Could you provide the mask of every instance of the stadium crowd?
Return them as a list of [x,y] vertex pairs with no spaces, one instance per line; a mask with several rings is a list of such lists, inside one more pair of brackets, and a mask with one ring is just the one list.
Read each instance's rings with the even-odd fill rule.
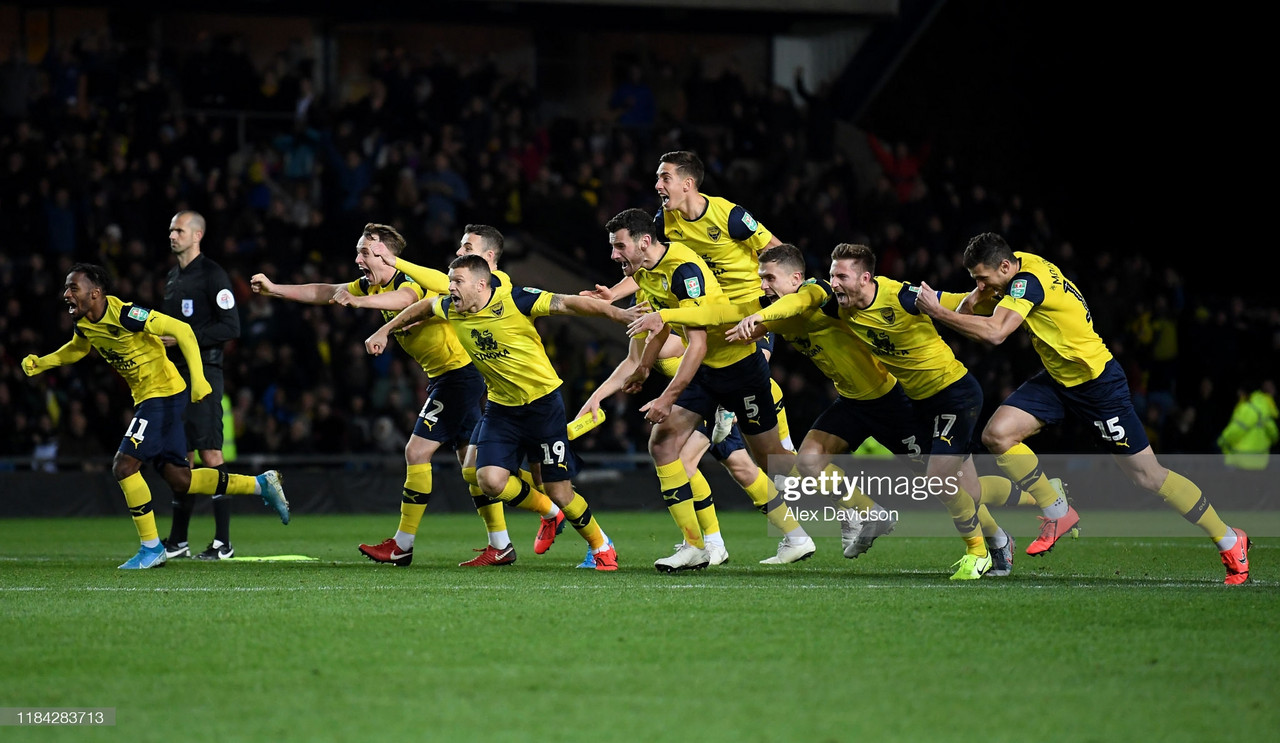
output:
[[[400,453],[423,401],[425,376],[403,353],[369,357],[362,342],[380,323],[375,313],[273,302],[250,293],[248,277],[260,271],[293,284],[355,279],[354,246],[366,222],[391,223],[407,237],[412,260],[443,269],[467,223],[496,225],[510,240],[582,268],[582,289],[620,278],[608,255],[605,221],[627,207],[660,208],[652,187],[659,154],[680,148],[698,152],[709,171],[703,191],[744,205],[779,238],[802,249],[812,275],[825,276],[831,248],[838,242],[867,243],[878,256],[882,275],[957,291],[973,286],[959,257],[968,237],[989,229],[1061,266],[1088,298],[1097,329],[1123,364],[1152,442],[1162,452],[1212,452],[1240,394],[1254,391],[1280,363],[1280,308],[1260,308],[1182,275],[1158,253],[1106,242],[1103,235],[1060,235],[1046,206],[974,181],[948,152],[866,136],[879,170],[870,175],[835,144],[834,122],[821,93],[801,88],[800,103],[783,87],[729,70],[712,80],[659,59],[620,65],[619,85],[606,110],[549,119],[531,82],[503,74],[488,57],[382,49],[369,62],[367,91],[349,100],[314,92],[315,64],[293,43],[258,70],[235,38],[201,37],[191,49],[126,48],[103,30],[54,49],[37,65],[14,51],[0,66],[0,284],[4,299],[0,333],[0,457],[106,463],[132,414],[119,377],[92,362],[25,379],[18,360],[71,338],[71,323],[60,297],[67,270],[76,260],[102,263],[114,277],[113,295],[158,307],[171,261],[166,226],[178,210],[195,209],[208,221],[204,250],[230,273],[241,310],[242,338],[227,347],[226,380],[238,454]],[[576,341],[559,320],[540,320],[549,354],[566,382],[565,403],[574,410],[619,360],[613,344]],[[995,354],[943,330],[985,389],[988,412],[1040,364],[1028,341],[1019,335],[1019,352]],[[796,441],[835,394],[813,367],[780,342],[771,367],[784,391]],[[644,452],[639,398],[612,402],[610,425],[579,442],[585,452]],[[1046,453],[1087,439],[1066,425],[1036,441]]]

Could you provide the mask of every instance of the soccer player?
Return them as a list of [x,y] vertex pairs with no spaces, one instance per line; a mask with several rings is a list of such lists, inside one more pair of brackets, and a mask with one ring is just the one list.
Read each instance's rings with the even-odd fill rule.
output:
[[[288,524],[290,515],[279,472],[271,470],[255,477],[228,473],[210,468],[190,469],[182,419],[189,400],[197,402],[212,392],[205,377],[198,343],[188,324],[159,312],[128,303],[108,294],[110,281],[105,267],[81,262],[72,266],[62,295],[75,322],[72,340],[53,353],[45,356],[27,355],[20,364],[28,377],[78,361],[94,349],[124,378],[132,393],[136,410],[114,458],[112,471],[124,494],[142,546],[119,569],[145,569],[165,566],[167,555],[158,535],[151,503],[151,492],[140,471],[144,462],[151,461],[176,495],[257,494]],[[172,336],[186,361],[191,380],[190,389],[166,354],[162,336]]]
[[[169,229],[169,244],[178,264],[167,274],[161,310],[168,316],[184,318],[198,341],[205,377],[213,392],[186,408],[185,431],[189,460],[193,462],[198,452],[200,464],[216,469],[224,467],[223,444],[223,344],[240,336],[240,321],[229,277],[223,268],[202,252],[201,242],[205,231],[205,220],[198,212],[182,210],[172,218]],[[194,500],[192,494],[178,495],[175,491],[170,534],[163,542],[167,559],[189,557],[188,531]],[[195,556],[202,560],[220,560],[235,556],[228,532],[233,501],[227,494],[213,496],[215,535],[207,549]],[[187,384],[191,383],[190,371],[172,335],[160,338],[168,349],[168,355]]]
[[[698,468],[703,456],[708,453],[723,466],[754,502],[768,503],[768,479],[748,452],[737,425],[730,416],[729,434],[718,442],[712,443],[708,422],[704,420],[690,436],[679,455],[689,477],[694,509],[708,553],[709,566],[727,564],[729,557],[720,528],[710,484]],[[640,340],[633,338],[629,347],[628,356],[592,393],[575,417],[597,412],[604,400],[622,389],[624,382],[640,363],[641,347]],[[678,336],[668,333],[654,367],[669,379],[675,376],[686,347]],[[593,567],[590,553],[579,567]]]
[[[1044,367],[1005,399],[982,431],[982,440],[1011,479],[1019,480],[1043,510],[1041,534],[1026,550],[1031,555],[1045,554],[1079,520],[1073,509],[1048,488],[1035,453],[1023,442],[1046,426],[1073,414],[1093,424],[1101,443],[1133,483],[1156,494],[1214,541],[1226,570],[1225,584],[1236,585],[1248,581],[1248,537],[1243,530],[1226,526],[1196,484],[1159,464],[1133,406],[1125,374],[1093,327],[1091,313],[1081,293],[1056,265],[1035,254],[1013,251],[1001,236],[987,231],[972,238],[965,248],[962,261],[977,285],[967,301],[954,311],[939,304],[927,285],[921,285],[919,310],[972,339],[998,346],[1020,326],[1026,328]],[[972,313],[993,300],[997,302],[989,315]]]
[[[798,459],[799,474],[813,478],[827,469],[832,456],[849,452],[870,436],[878,440],[890,453],[910,457],[913,469],[924,469],[922,446],[929,446],[929,438],[913,422],[914,410],[902,386],[842,319],[829,282],[805,278],[805,258],[794,245],[782,244],[761,253],[759,272],[768,307],[743,319],[725,335],[731,340],[751,341],[764,332],[766,326],[793,344],[833,382],[839,398],[816,420],[800,447]],[[844,556],[854,559],[868,550],[876,538],[892,531],[897,518],[857,490],[848,499],[849,511],[841,521]],[[999,527],[989,515],[985,502],[1005,504],[1017,490],[1005,477],[979,477],[984,502],[977,507],[988,545],[994,563],[989,575],[1007,575],[1012,571],[1013,536],[998,536]],[[672,322],[684,321],[689,310],[663,310],[663,317]],[[863,523],[860,515],[864,514],[879,516]]]
[[983,536],[992,536],[992,549],[1004,551],[1011,563],[1012,550],[1007,533],[996,525],[994,534],[985,535],[977,508],[981,487],[968,449],[982,406],[982,388],[941,337],[927,315],[923,315],[915,304],[920,288],[875,274],[876,256],[867,246],[842,243],[833,249],[830,276],[831,289],[840,308],[839,317],[901,383],[907,396],[911,399],[917,425],[930,440],[926,470],[927,476],[945,478],[961,473],[956,487],[944,487],[940,496],[967,547],[966,553],[954,566],[953,581],[978,579],[993,567],[993,558]]
[[[664,500],[685,538],[673,555],[655,561],[655,569],[668,572],[705,568],[710,560],[693,504],[690,481],[680,455],[690,435],[704,419],[713,418],[718,404],[735,414],[755,461],[766,466],[771,455],[794,461],[795,453],[785,448],[779,436],[776,412],[769,389],[770,376],[767,363],[759,347],[730,344],[719,331],[680,326],[678,332],[687,346],[676,371],[661,395],[640,408],[653,425],[649,445]],[[653,222],[643,210],[627,209],[606,223],[614,260],[622,266],[625,275],[634,279],[652,309],[709,304],[729,304],[707,264],[676,240],[665,246],[658,238]],[[762,471],[763,484],[756,505],[785,535],[775,556],[761,562],[768,564],[785,564],[809,558],[816,550],[815,544],[790,513]],[[638,392],[657,356],[670,328],[655,310],[633,321],[628,329],[629,336],[648,335],[639,363],[623,385],[624,392]]]
[[[463,476],[478,513],[486,524],[488,543],[483,549],[477,549],[481,554],[459,565],[468,567],[499,566],[515,563],[516,555],[507,527],[502,500],[485,495],[480,487],[477,476],[476,429],[459,452]],[[538,513],[541,519],[534,545],[535,554],[543,554],[548,551],[565,525],[565,516],[558,506],[544,494],[541,480],[532,472],[541,469],[534,463],[529,470],[521,469],[518,476],[529,486],[529,494],[507,501],[509,505]],[[504,244],[503,234],[491,225],[467,224],[455,256],[478,255],[490,266],[491,273],[508,286],[514,285],[507,274],[497,268]],[[391,251],[374,246],[374,255],[390,268],[399,271],[425,285],[443,279],[443,287],[437,294],[448,293],[448,275],[433,269],[420,266]],[[397,337],[419,319],[415,312],[407,312],[392,319],[366,340],[366,348],[376,355],[387,345],[388,333],[396,333]],[[438,323],[452,333],[452,329],[444,320],[423,314],[424,322]],[[480,389],[479,396],[483,407],[484,391]],[[478,415],[474,423],[477,428],[480,420]]]
[[[627,313],[603,300],[543,292],[536,288],[512,286],[493,273],[483,256],[463,255],[450,263],[448,298],[425,297],[384,327],[382,331],[393,331],[396,323],[410,323],[433,316],[447,320],[488,385],[487,403],[475,437],[477,478],[484,495],[507,502],[527,495],[530,486],[515,475],[523,458],[539,463],[545,490],[594,552],[597,571],[617,570],[617,552],[594,518],[585,499],[573,490],[572,479],[578,472],[579,461],[568,440],[560,380],[549,359],[532,319],[548,315],[600,316],[624,323]],[[366,344],[371,354],[382,352],[372,336]]]
[[[739,319],[760,309],[762,293],[757,273],[759,252],[782,242],[743,207],[720,197],[701,194],[700,188],[705,175],[705,168],[699,157],[692,151],[673,151],[661,155],[655,178],[655,189],[661,199],[661,209],[653,216],[660,241],[678,240],[702,259],[716,279],[729,302],[740,309]],[[599,285],[587,294],[611,301],[635,294],[637,284],[633,277],[625,277],[611,288]],[[787,421],[782,403],[783,394],[776,381],[770,378],[771,395],[779,412],[780,433],[786,448],[792,449]],[[712,419],[714,426],[711,441],[716,444],[728,434],[732,417],[719,407]],[[774,337],[767,335],[758,341],[767,362],[771,357]]]
[[[372,561],[399,566],[410,566],[417,533],[433,487],[431,458],[442,445],[454,448],[460,460],[480,415],[485,391],[484,381],[446,322],[428,320],[396,332],[397,343],[422,367],[429,380],[426,400],[405,448],[406,477],[401,496],[401,518],[395,535],[377,544],[360,544],[358,550]],[[381,310],[385,322],[424,297],[439,296],[449,289],[446,275],[428,268],[419,275],[424,281],[418,282],[374,255],[375,251],[399,255],[407,247],[404,237],[394,228],[384,224],[367,223],[357,243],[355,261],[363,276],[346,284],[324,284],[280,285],[259,273],[250,278],[254,292],[308,304],[337,304]],[[523,505],[550,512],[559,510],[544,494],[531,492]],[[509,540],[503,546],[505,565],[517,558]]]

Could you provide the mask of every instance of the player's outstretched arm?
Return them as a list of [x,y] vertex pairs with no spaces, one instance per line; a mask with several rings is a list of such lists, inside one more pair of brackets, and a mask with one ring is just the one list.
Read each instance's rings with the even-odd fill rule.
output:
[[997,306],[993,314],[989,316],[962,313],[958,311],[949,309],[940,302],[937,292],[922,281],[915,303],[918,310],[942,324],[973,340],[997,346],[1007,339],[1022,323],[1025,317],[1006,307]]
[[77,335],[73,339],[53,353],[38,357],[34,354],[27,355],[21,362],[22,370],[28,376],[35,376],[56,367],[72,364],[78,361],[88,354],[91,348],[87,339]]
[[212,387],[205,378],[199,345],[193,330],[187,323],[154,310],[148,313],[144,327],[147,332],[157,336],[174,338],[179,349],[188,367],[191,380],[191,402],[198,402],[212,392]]
[[427,319],[432,315],[435,309],[436,297],[430,296],[413,303],[387,322],[365,340],[366,351],[372,355],[379,355],[386,349],[391,334]]
[[319,283],[303,284],[277,284],[261,273],[251,276],[250,283],[252,291],[263,296],[279,298],[306,304],[321,305],[331,303],[339,291],[345,289],[345,284],[323,284]]
[[649,422],[657,424],[663,422],[670,414],[672,408],[680,395],[692,381],[706,354],[707,346],[706,329],[686,329],[687,346],[676,372],[662,393],[656,398],[640,408]]
[[627,324],[629,316],[627,311],[614,305],[607,301],[593,297],[577,295],[554,294],[551,298],[548,312],[553,315],[573,315],[587,317],[602,317],[621,324]]
[[392,291],[373,294],[360,295],[352,294],[346,285],[342,285],[333,295],[329,303],[356,308],[395,311],[400,311],[410,306],[419,299],[418,294],[409,285],[405,284]]
[[371,253],[385,264],[402,272],[427,290],[443,295],[449,293],[449,279],[447,273],[431,268],[419,265],[399,256],[395,255],[383,245],[375,244],[371,249]]
[[726,339],[732,342],[753,342],[765,336],[768,330],[763,321],[760,313],[754,313],[744,318],[737,324],[725,332]]
[[612,287],[606,287],[597,283],[594,290],[584,290],[579,292],[579,296],[591,297],[610,302],[631,296],[638,290],[638,286],[633,277],[627,276]]

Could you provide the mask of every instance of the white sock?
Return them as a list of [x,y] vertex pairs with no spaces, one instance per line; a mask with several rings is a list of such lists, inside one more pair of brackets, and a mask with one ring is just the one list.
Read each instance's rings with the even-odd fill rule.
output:
[[1222,539],[1216,540],[1217,549],[1220,551],[1227,551],[1233,549],[1236,545],[1238,541],[1238,537],[1234,529],[1229,528],[1228,532]]
[[546,519],[554,519],[561,509],[555,504],[553,502],[549,511],[542,514],[542,517]]
[[262,487],[261,480],[255,476],[254,481],[254,495],[262,496]]
[[1067,514],[1069,506],[1065,498],[1059,496],[1054,502],[1047,507],[1043,508],[1042,512],[1045,517],[1051,519],[1057,519],[1063,517]]
[[714,545],[722,547],[725,545],[721,531],[716,531],[718,532],[703,535],[704,539],[704,543],[707,547]]
[[496,549],[500,549],[504,548],[510,544],[510,540],[507,529],[496,532],[489,532],[488,537],[490,546]]
[[399,549],[404,550],[412,549],[415,539],[415,535],[409,534],[405,532],[398,530],[395,535],[394,539]]
[[802,527],[798,527],[792,531],[787,533],[785,537],[789,542],[793,544],[809,538],[806,531]]
[[142,545],[150,549],[154,549],[160,546],[161,542],[157,537],[152,539],[144,540],[140,541]]
[[1002,528],[998,530],[996,535],[988,538],[990,541],[990,547],[994,549],[1003,549],[1008,543],[1008,535]]

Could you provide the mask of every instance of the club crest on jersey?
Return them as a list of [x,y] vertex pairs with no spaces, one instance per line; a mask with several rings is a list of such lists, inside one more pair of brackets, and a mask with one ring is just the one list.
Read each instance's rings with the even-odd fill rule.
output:
[[701,296],[702,290],[700,282],[697,277],[692,277],[684,279],[684,285],[689,298],[697,298]]
[[495,318],[503,315],[505,304],[500,302],[493,307],[492,313]]
[[191,299],[183,299],[181,303],[181,312],[184,317],[191,317],[194,313],[194,301]]
[[883,320],[887,323],[893,323],[896,316],[894,310],[891,308],[886,307],[881,309],[880,312]]
[[1010,287],[1009,295],[1013,298],[1017,299],[1022,298],[1025,296],[1027,288],[1027,281],[1024,279],[1018,279],[1013,281]]
[[138,307],[131,307],[128,313],[128,317],[134,320],[141,321],[145,321],[149,315],[149,311],[146,309]]
[[660,286],[663,291],[668,291],[669,287],[666,277],[660,278]]
[[721,234],[720,230],[717,226],[713,225],[708,227],[707,232],[709,238],[713,241],[718,241]]
[[754,232],[757,228],[758,224],[754,219],[750,213],[744,211],[742,218],[742,223],[750,230]]

